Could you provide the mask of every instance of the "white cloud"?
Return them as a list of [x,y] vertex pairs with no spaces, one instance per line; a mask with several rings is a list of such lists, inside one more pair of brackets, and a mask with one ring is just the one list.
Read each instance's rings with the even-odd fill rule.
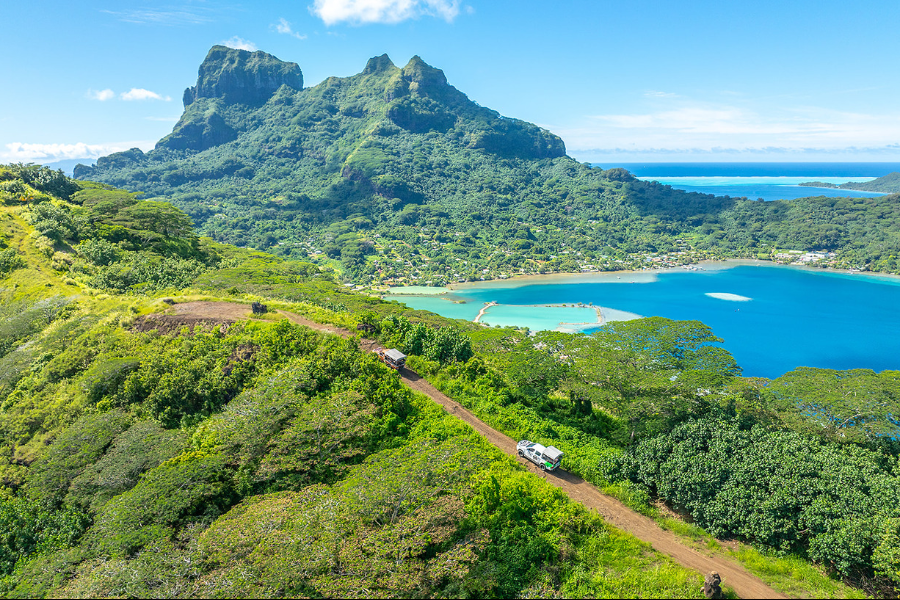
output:
[[231,48],[253,52],[259,48],[252,42],[241,38],[237,36],[234,36],[227,40],[220,42],[220,44]]
[[291,25],[285,18],[280,18],[278,23],[273,24],[272,27],[280,34],[284,34],[289,35],[301,40],[308,38],[306,35],[302,35],[292,29]]
[[95,90],[89,89],[86,94],[86,97],[93,100],[106,101],[112,99],[116,94],[110,89],[99,90]]
[[0,153],[0,162],[28,162],[45,163],[68,159],[85,158],[97,158],[111,153],[138,147],[145,151],[152,149],[155,145],[155,141],[131,141],[124,142],[101,144],[88,144],[80,142],[72,144],[56,143],[47,144],[14,142],[5,144],[6,150]]
[[133,101],[154,100],[171,101],[171,97],[167,96],[164,97],[152,91],[141,88],[133,88],[127,92],[120,93],[120,98],[125,101]]
[[450,22],[459,14],[459,0],[315,0],[314,5],[309,8],[311,12],[322,19],[327,26],[343,22],[356,24],[373,23],[398,23],[405,20],[422,16],[431,16],[438,17]]
[[716,147],[707,149],[687,147],[675,148],[627,148],[617,147],[570,150],[569,154],[580,161],[606,162],[612,165],[623,162],[672,162],[676,161],[695,162],[728,161],[744,162],[773,161],[798,162],[821,161],[845,161],[849,162],[870,161],[900,161],[900,143],[882,146],[868,147],[855,146],[831,148],[805,147],[760,147],[744,148]]

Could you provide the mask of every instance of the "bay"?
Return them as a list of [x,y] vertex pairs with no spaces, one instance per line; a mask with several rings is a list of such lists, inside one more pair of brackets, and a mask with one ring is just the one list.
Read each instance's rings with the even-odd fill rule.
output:
[[776,377],[797,367],[900,369],[900,278],[781,266],[759,261],[734,261],[706,266],[702,271],[671,270],[646,272],[563,275],[464,284],[453,288],[446,296],[390,296],[414,308],[426,309],[451,318],[474,319],[487,302],[499,303],[486,309],[481,321],[489,325],[518,325],[536,330],[591,331],[598,327],[593,321],[598,306],[606,321],[648,316],[701,321],[713,328],[748,376]]

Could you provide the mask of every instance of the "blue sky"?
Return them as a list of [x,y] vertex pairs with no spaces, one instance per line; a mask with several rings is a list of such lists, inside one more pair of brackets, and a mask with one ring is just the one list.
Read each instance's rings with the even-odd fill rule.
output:
[[386,52],[401,67],[415,54],[444,71],[450,82],[474,100],[503,114],[535,122],[560,135],[576,158],[609,162],[704,160],[900,160],[900,80],[898,74],[900,3],[895,0],[849,2],[792,0],[641,1],[363,0],[226,1],[192,0],[171,3],[130,0],[4,2],[4,93],[0,95],[0,161],[43,161],[99,155],[134,146],[147,149],[169,132],[182,111],[182,91],[196,80],[197,68],[211,46],[219,43],[265,51],[300,65],[307,86],[332,75],[349,76],[360,71],[369,57]]

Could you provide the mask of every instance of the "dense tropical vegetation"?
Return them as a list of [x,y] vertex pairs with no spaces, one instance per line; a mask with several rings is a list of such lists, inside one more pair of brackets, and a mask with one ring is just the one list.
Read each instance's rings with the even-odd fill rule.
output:
[[[605,523],[491,447],[473,431],[400,383],[398,376],[350,339],[319,333],[277,317],[213,324],[189,323],[168,333],[147,315],[169,305],[158,300],[165,293],[181,296],[183,270],[172,271],[164,261],[189,261],[194,267],[192,286],[215,286],[228,279],[230,296],[247,302],[246,291],[264,285],[273,297],[294,300],[285,306],[318,318],[382,321],[414,347],[441,348],[427,357],[451,365],[472,357],[471,341],[463,331],[445,322],[434,330],[403,306],[349,293],[314,266],[197,240],[181,212],[114,189],[81,184],[60,197],[10,197],[0,211],[0,227],[18,262],[0,280],[0,592],[4,597],[85,596],[507,596],[524,595],[697,597],[700,578]],[[151,286],[120,275],[129,265],[149,262],[159,266]],[[15,166],[2,172],[22,181]],[[99,277],[117,264],[116,276]]]
[[[352,291],[321,266],[221,244],[195,236],[188,217],[175,207],[100,184],[76,183],[37,166],[0,167],[8,191],[0,208],[0,231],[7,268],[0,274],[0,586],[3,596],[461,596],[698,596],[699,578],[622,534],[519,467],[437,406],[403,386],[397,376],[350,340],[313,331],[274,314],[237,322],[154,316],[172,303],[212,297],[246,303],[255,300],[350,329],[366,323],[376,338],[409,354],[410,365],[493,427],[512,436],[555,445],[565,451],[563,467],[718,552],[727,552],[707,534],[751,543],[764,554],[746,549],[734,555],[779,589],[815,596],[854,595],[841,581],[879,595],[892,595],[900,581],[898,425],[900,373],[800,369],[771,380],[742,378],[739,366],[704,324],[654,318],[614,324],[591,336],[492,328],[446,319]],[[693,527],[666,519],[659,501],[693,520]]]
[[[99,181],[172,202],[189,214],[201,232],[221,242],[267,250],[279,255],[336,268],[347,281],[371,284],[417,283],[439,285],[450,282],[530,273],[643,268],[655,257],[673,265],[713,257],[771,258],[783,250],[828,250],[838,254],[831,266],[900,273],[900,223],[896,196],[860,199],[818,198],[773,202],[687,193],[653,182],[638,181],[623,169],[596,169],[565,156],[564,142],[548,131],[477,105],[448,83],[443,73],[415,57],[404,68],[395,67],[387,56],[373,57],[360,74],[345,78],[331,77],[311,88],[303,88],[300,67],[259,51],[254,53],[215,46],[201,66],[197,84],[185,92],[185,112],[171,134],[148,153],[134,149],[99,159],[95,166],[78,168],[75,177]],[[270,83],[251,94],[242,90],[262,72]]]

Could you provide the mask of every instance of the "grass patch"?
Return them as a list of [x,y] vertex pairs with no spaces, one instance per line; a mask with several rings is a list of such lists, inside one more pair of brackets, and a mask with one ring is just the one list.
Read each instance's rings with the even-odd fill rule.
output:
[[741,544],[737,550],[726,550],[725,554],[739,561],[752,573],[774,588],[791,597],[806,598],[867,598],[866,594],[859,590],[849,587],[841,581],[828,576],[819,568],[800,557],[794,556],[779,557],[775,556],[768,556],[749,546]]

